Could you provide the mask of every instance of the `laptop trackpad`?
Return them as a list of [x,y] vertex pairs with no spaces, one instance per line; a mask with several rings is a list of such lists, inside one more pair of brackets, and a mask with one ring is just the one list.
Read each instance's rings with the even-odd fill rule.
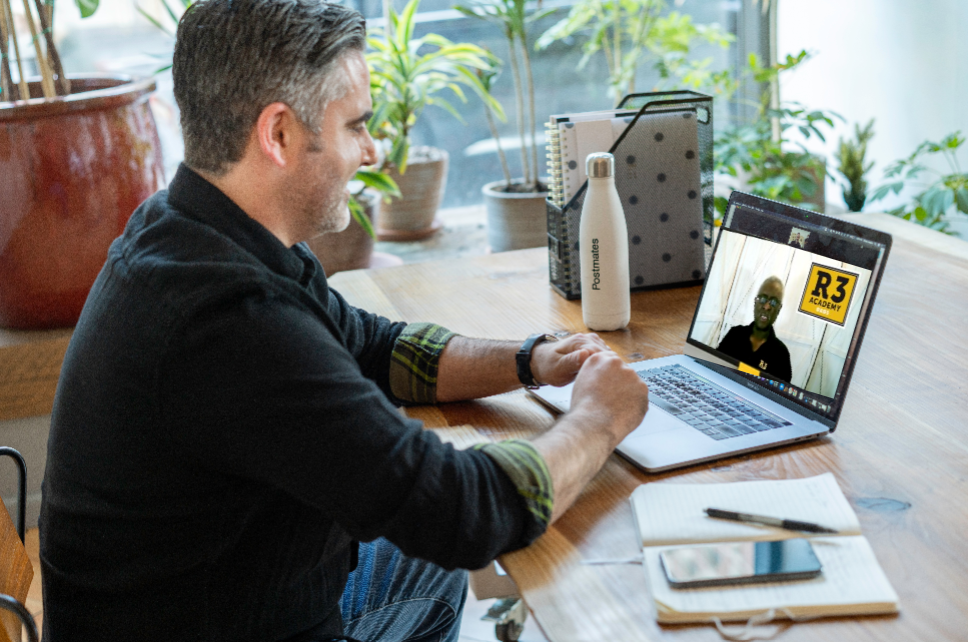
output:
[[[667,411],[665,407],[669,403],[653,398],[649,400],[650,407],[642,423],[629,436],[641,437],[645,435],[651,435],[675,429],[680,429],[685,425],[681,421],[675,418],[674,414]],[[679,414],[677,408],[675,414]]]

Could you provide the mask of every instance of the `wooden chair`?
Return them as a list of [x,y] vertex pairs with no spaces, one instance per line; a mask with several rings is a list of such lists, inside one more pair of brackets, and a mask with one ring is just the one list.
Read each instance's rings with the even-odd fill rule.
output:
[[[18,522],[16,529],[5,506],[0,513],[0,642],[21,642],[22,626],[26,628],[29,641],[34,642],[38,640],[37,628],[32,616],[23,605],[33,578],[33,569],[24,546],[26,490],[26,464],[19,452],[11,448],[1,447],[0,456],[9,456],[17,462],[19,471]],[[1,498],[0,505],[4,505]]]

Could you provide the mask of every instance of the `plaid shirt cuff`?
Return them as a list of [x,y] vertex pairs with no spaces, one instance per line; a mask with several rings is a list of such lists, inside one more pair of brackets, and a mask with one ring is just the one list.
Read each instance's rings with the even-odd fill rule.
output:
[[528,510],[543,530],[549,524],[553,509],[553,488],[550,473],[544,460],[532,444],[526,440],[513,439],[495,443],[477,444],[474,448],[482,451],[493,459],[506,473],[517,488],[519,494],[525,501]]
[[428,323],[408,324],[396,340],[392,351],[389,376],[391,392],[399,400],[405,403],[420,404],[431,404],[436,402],[436,390],[439,358],[447,343],[456,334],[443,327]]

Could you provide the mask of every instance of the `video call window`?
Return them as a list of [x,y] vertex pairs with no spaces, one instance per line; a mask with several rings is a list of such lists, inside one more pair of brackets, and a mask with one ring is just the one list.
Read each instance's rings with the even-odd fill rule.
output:
[[713,264],[709,273],[690,337],[732,363],[738,363],[739,370],[770,379],[790,383],[804,390],[831,398],[835,396],[871,276],[872,271],[801,249],[805,240],[795,236],[803,231],[793,229],[789,244],[782,244],[722,229]]

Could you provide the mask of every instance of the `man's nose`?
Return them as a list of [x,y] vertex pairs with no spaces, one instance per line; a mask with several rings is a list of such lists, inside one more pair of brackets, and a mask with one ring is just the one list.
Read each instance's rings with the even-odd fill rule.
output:
[[363,147],[363,153],[361,161],[361,165],[364,166],[374,165],[378,160],[375,143],[368,131],[367,130]]

